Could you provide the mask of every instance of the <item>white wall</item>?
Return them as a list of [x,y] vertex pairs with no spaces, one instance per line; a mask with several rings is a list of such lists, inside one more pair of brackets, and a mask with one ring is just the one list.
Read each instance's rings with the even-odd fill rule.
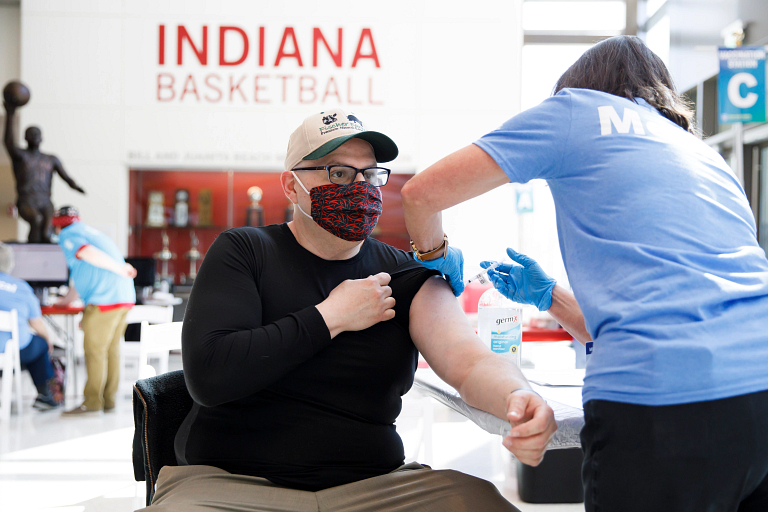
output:
[[[687,2],[678,0],[667,4],[668,26],[668,41],[664,43],[669,57],[667,64],[678,89],[684,91],[719,73],[719,61],[717,57],[717,47],[723,44],[722,30],[738,18],[738,0],[698,0],[694,2]],[[658,50],[651,44],[649,31],[649,45],[654,51]],[[745,18],[744,22],[754,21]]]
[[[20,8],[16,6],[0,6],[0,88],[4,87],[6,83],[19,78],[20,74]],[[8,214],[8,207],[15,204],[16,197],[15,186],[10,159],[4,147],[0,151],[0,240],[9,240],[17,238],[17,220]],[[0,108],[0,131],[5,126],[5,110]]]
[[[233,0],[217,2],[195,1],[105,0],[94,2],[70,0],[30,0],[23,2],[21,16],[21,74],[34,99],[20,111],[23,127],[36,123],[43,129],[43,151],[59,156],[68,172],[88,191],[84,198],[58,180],[54,185],[53,204],[77,204],[86,222],[113,234],[122,251],[127,250],[128,168],[281,170],[288,135],[308,114],[336,106],[355,112],[368,126],[393,136],[402,154],[391,166],[398,172],[416,172],[491,130],[520,110],[520,0],[438,1],[392,0],[383,9],[381,3],[344,1],[320,3],[308,0],[285,2]],[[498,240],[505,248],[516,232],[504,220],[514,208],[514,188],[508,185],[482,201],[459,207],[446,214],[446,228],[455,244],[464,247],[470,262],[497,255],[489,240]],[[219,27],[225,24],[242,28],[249,38],[249,56],[239,66],[219,66]],[[176,27],[183,24],[196,44],[201,44],[203,24],[208,27],[208,63],[203,67],[186,46],[182,67],[176,63]],[[336,67],[321,44],[317,68],[312,65],[312,27],[319,27],[335,50],[337,28],[343,28],[342,67]],[[285,26],[294,28],[304,66],[298,67],[296,59],[284,58],[278,67],[273,66]],[[218,75],[222,84],[245,77],[244,102],[237,92],[214,103],[215,90],[204,86],[207,75]],[[380,63],[377,69],[371,59],[361,59],[354,69],[350,65],[363,29],[370,28]],[[174,76],[176,98],[171,101],[158,101],[158,74]],[[319,93],[332,76],[342,90],[351,79],[352,95],[329,96],[324,103]],[[233,60],[242,52],[242,43],[230,33],[225,58]],[[314,101],[310,92],[300,97],[299,76],[318,84]],[[258,30],[265,26],[265,65],[258,64]],[[190,91],[180,100],[183,84],[191,74],[197,86],[197,96]],[[159,27],[165,25],[165,62],[159,63]],[[253,101],[253,82],[256,75],[270,75],[261,79],[260,104]],[[499,218],[502,223],[487,227],[479,220]],[[285,102],[280,75],[288,75]],[[361,51],[370,53],[370,43],[366,40]]]

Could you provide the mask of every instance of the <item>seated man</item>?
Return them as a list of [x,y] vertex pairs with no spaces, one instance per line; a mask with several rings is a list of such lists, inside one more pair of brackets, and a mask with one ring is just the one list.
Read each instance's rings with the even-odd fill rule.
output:
[[[16,308],[19,322],[19,337],[20,361],[23,369],[28,369],[38,393],[33,408],[40,410],[50,410],[59,407],[59,403],[54,396],[55,382],[53,366],[49,355],[54,348],[43,320],[39,302],[28,283],[9,275],[15,265],[13,250],[9,246],[0,242],[0,310],[7,311]],[[4,352],[5,344],[10,337],[10,333],[0,331],[0,352]],[[32,327],[37,334],[31,333],[28,327]]]
[[419,350],[439,376],[460,391],[466,402],[510,421],[514,429],[502,443],[522,461],[536,466],[556,428],[553,412],[531,388],[510,359],[491,353],[475,334],[445,281],[403,252],[368,237],[381,214],[381,186],[386,184],[390,171],[375,165],[395,159],[398,147],[384,134],[364,130],[358,118],[338,110],[308,117],[290,138],[282,181],[283,190],[298,210],[290,223],[259,228],[236,228],[221,234],[209,250],[194,285],[185,317],[182,354],[187,385],[195,403],[176,437],[175,448],[179,466],[162,468],[151,510],[364,511],[374,510],[427,511],[436,510],[517,511],[489,482],[451,470],[434,471],[417,463],[404,465],[404,446],[393,425],[401,409],[401,398],[412,386]]

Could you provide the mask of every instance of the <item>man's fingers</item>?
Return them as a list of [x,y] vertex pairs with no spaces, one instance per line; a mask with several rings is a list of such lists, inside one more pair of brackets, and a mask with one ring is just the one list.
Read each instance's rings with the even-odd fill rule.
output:
[[395,317],[395,312],[394,307],[396,302],[393,297],[387,297],[384,301],[384,305],[386,309],[383,311],[382,315],[383,321],[390,320]]
[[382,292],[384,297],[389,297],[392,295],[392,291],[391,287],[387,286],[382,286]]
[[391,276],[387,273],[386,272],[382,272],[372,276],[372,277],[376,279],[381,286],[383,286],[388,285],[391,280]]
[[[548,406],[538,406],[531,419],[512,428],[510,432],[510,437],[517,438],[523,438],[533,436],[546,431],[552,427],[552,423],[554,419]],[[520,419],[514,415],[515,410],[513,408],[508,415],[511,422],[518,422]]]
[[532,392],[526,392],[519,390],[521,392],[512,393],[507,404],[507,415],[511,422],[518,422],[522,420],[528,407]]
[[504,438],[510,448],[515,454],[528,452],[526,453],[540,452],[545,450],[551,440],[552,436],[549,432],[543,432],[534,436],[523,438],[517,438],[508,436]]
[[531,466],[535,466],[539,464],[543,458],[546,452],[546,448],[548,441],[543,436],[537,439],[528,439],[524,440],[506,437],[502,441],[503,446],[513,454],[517,459],[526,464]]

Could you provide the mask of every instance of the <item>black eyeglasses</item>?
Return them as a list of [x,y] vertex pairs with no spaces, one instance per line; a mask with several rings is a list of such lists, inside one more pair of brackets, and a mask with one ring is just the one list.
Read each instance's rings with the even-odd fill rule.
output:
[[292,169],[295,171],[326,170],[328,174],[328,178],[331,183],[343,185],[347,185],[354,182],[358,173],[362,173],[366,182],[377,187],[385,186],[392,170],[386,168],[378,167],[372,167],[361,169],[346,165],[325,165],[327,166],[296,168]]

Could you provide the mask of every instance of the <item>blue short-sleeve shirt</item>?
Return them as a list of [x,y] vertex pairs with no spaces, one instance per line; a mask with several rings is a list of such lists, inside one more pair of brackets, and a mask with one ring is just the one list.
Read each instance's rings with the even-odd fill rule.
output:
[[129,304],[135,303],[136,298],[134,285],[132,279],[120,276],[108,270],[97,267],[77,258],[78,251],[85,246],[92,245],[120,263],[125,263],[120,251],[111,239],[99,231],[81,222],[76,222],[60,230],[58,242],[62,249],[70,269],[70,276],[77,291],[84,303],[98,305]]
[[[17,310],[19,325],[19,348],[23,349],[30,343],[32,336],[28,324],[28,320],[38,318],[42,316],[39,302],[32,289],[27,282],[4,273],[0,271],[0,310],[9,311],[13,309]],[[4,352],[5,342],[12,337],[10,333],[0,331],[0,352]]]
[[536,107],[519,114],[475,143],[494,159],[514,183],[539,178],[547,180],[555,203],[559,242],[567,273],[595,346],[587,364],[583,400],[598,399],[648,405],[665,405],[718,399],[768,389],[768,260],[757,242],[754,216],[740,183],[720,155],[704,143],[664,117],[642,99],[636,102],[605,93],[582,89],[565,89]]

